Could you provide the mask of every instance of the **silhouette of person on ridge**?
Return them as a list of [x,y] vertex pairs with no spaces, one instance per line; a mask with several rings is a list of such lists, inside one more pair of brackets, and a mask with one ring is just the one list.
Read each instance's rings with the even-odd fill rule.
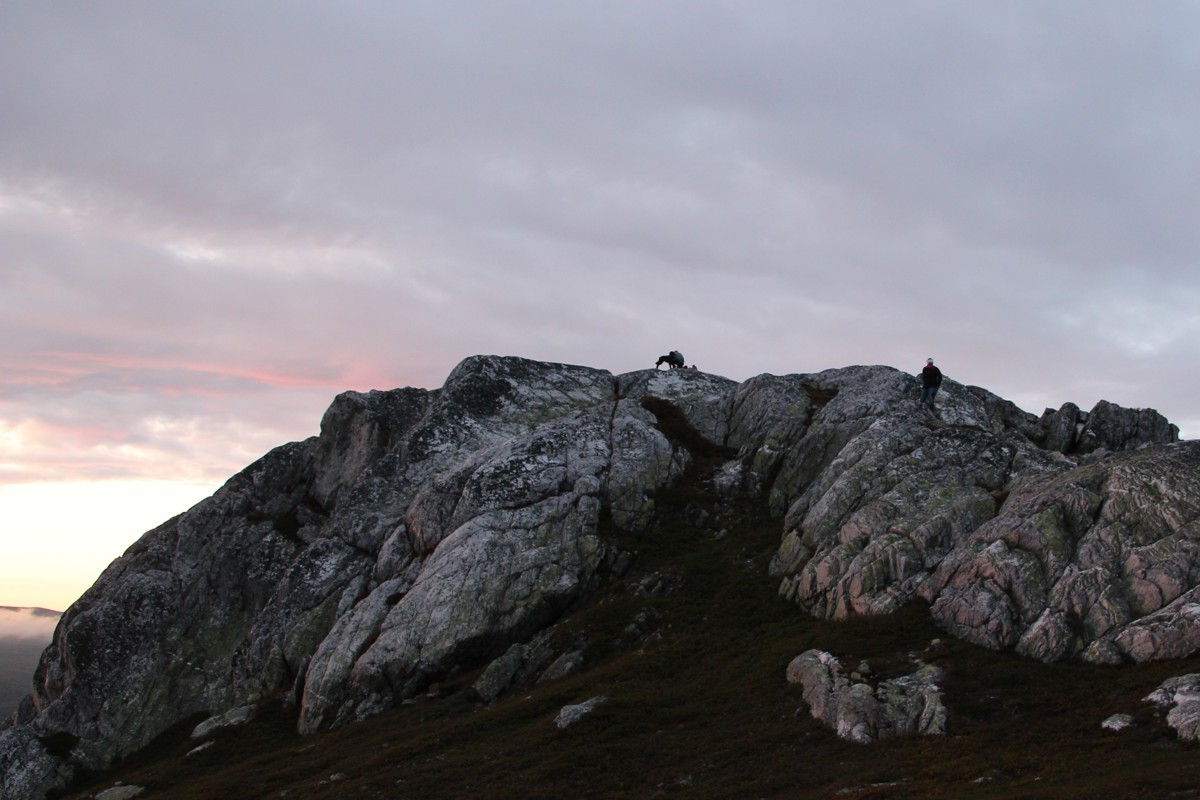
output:
[[934,400],[942,382],[942,373],[934,364],[933,358],[929,357],[921,373],[922,386],[920,399],[930,410],[934,410]]
[[670,369],[681,368],[685,366],[685,360],[683,355],[677,350],[673,350],[666,355],[659,356],[654,369],[658,369],[662,364],[666,363]]

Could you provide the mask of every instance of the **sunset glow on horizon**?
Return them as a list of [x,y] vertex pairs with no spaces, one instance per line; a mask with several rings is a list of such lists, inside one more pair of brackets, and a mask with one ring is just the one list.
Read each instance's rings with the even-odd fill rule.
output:
[[0,546],[0,606],[37,607],[62,612],[92,584],[103,570],[141,535],[212,494],[220,485],[154,480],[113,480],[109,481],[8,484],[0,487],[0,516],[6,527]]

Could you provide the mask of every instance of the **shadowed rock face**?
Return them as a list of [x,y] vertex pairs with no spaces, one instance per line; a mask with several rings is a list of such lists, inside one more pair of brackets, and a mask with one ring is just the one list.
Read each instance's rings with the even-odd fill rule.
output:
[[1077,656],[1110,661],[1171,657],[1195,650],[1200,558],[1195,532],[1200,510],[1199,451],[1155,412],[1102,404],[1086,416],[1069,405],[1036,418],[984,390],[945,381],[935,417],[918,404],[916,378],[888,367],[853,367],[807,375],[759,376],[741,384],[694,370],[644,371],[617,376],[598,369],[499,357],[472,357],[458,366],[439,390],[403,389],[338,395],[324,416],[319,437],[279,447],[233,478],[212,497],[143,536],[66,612],[35,676],[35,691],[0,742],[0,798],[37,797],[65,783],[76,768],[102,769],[188,716],[221,713],[286,691],[296,700],[302,732],[345,724],[394,705],[447,677],[506,656],[565,614],[629,559],[601,535],[603,518],[630,535],[654,536],[657,492],[678,482],[698,457],[726,459],[711,484],[727,496],[757,498],[782,519],[783,537],[771,567],[784,595],[809,613],[832,618],[889,612],[919,596],[946,630],[969,640],[1047,660]]

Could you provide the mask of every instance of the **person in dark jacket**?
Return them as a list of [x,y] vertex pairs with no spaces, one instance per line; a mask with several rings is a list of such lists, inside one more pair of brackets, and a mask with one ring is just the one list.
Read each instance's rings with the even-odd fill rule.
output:
[[934,400],[942,382],[942,374],[939,369],[935,366],[931,357],[927,359],[926,364],[921,373],[922,384],[921,393],[921,402],[928,406],[932,410],[934,407]]

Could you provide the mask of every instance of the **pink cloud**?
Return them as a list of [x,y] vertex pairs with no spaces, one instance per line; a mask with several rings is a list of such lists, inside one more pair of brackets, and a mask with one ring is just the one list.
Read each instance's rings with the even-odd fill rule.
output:
[[[42,353],[41,358],[52,359],[64,365],[58,372],[72,378],[100,374],[134,378],[159,374],[193,378],[196,386],[186,387],[175,385],[157,387],[159,391],[177,396],[183,392],[200,388],[206,379],[228,380],[232,378],[273,388],[295,389],[308,388],[332,388],[335,384],[328,374],[319,374],[310,364],[300,365],[312,374],[298,374],[281,370],[272,370],[211,361],[191,361],[168,356],[125,355],[105,353],[73,352]],[[211,396],[228,396],[228,392],[201,389],[201,393]],[[139,389],[153,385],[147,380]]]
[[38,608],[22,608],[0,607],[0,638],[42,639],[49,642],[61,613]]

